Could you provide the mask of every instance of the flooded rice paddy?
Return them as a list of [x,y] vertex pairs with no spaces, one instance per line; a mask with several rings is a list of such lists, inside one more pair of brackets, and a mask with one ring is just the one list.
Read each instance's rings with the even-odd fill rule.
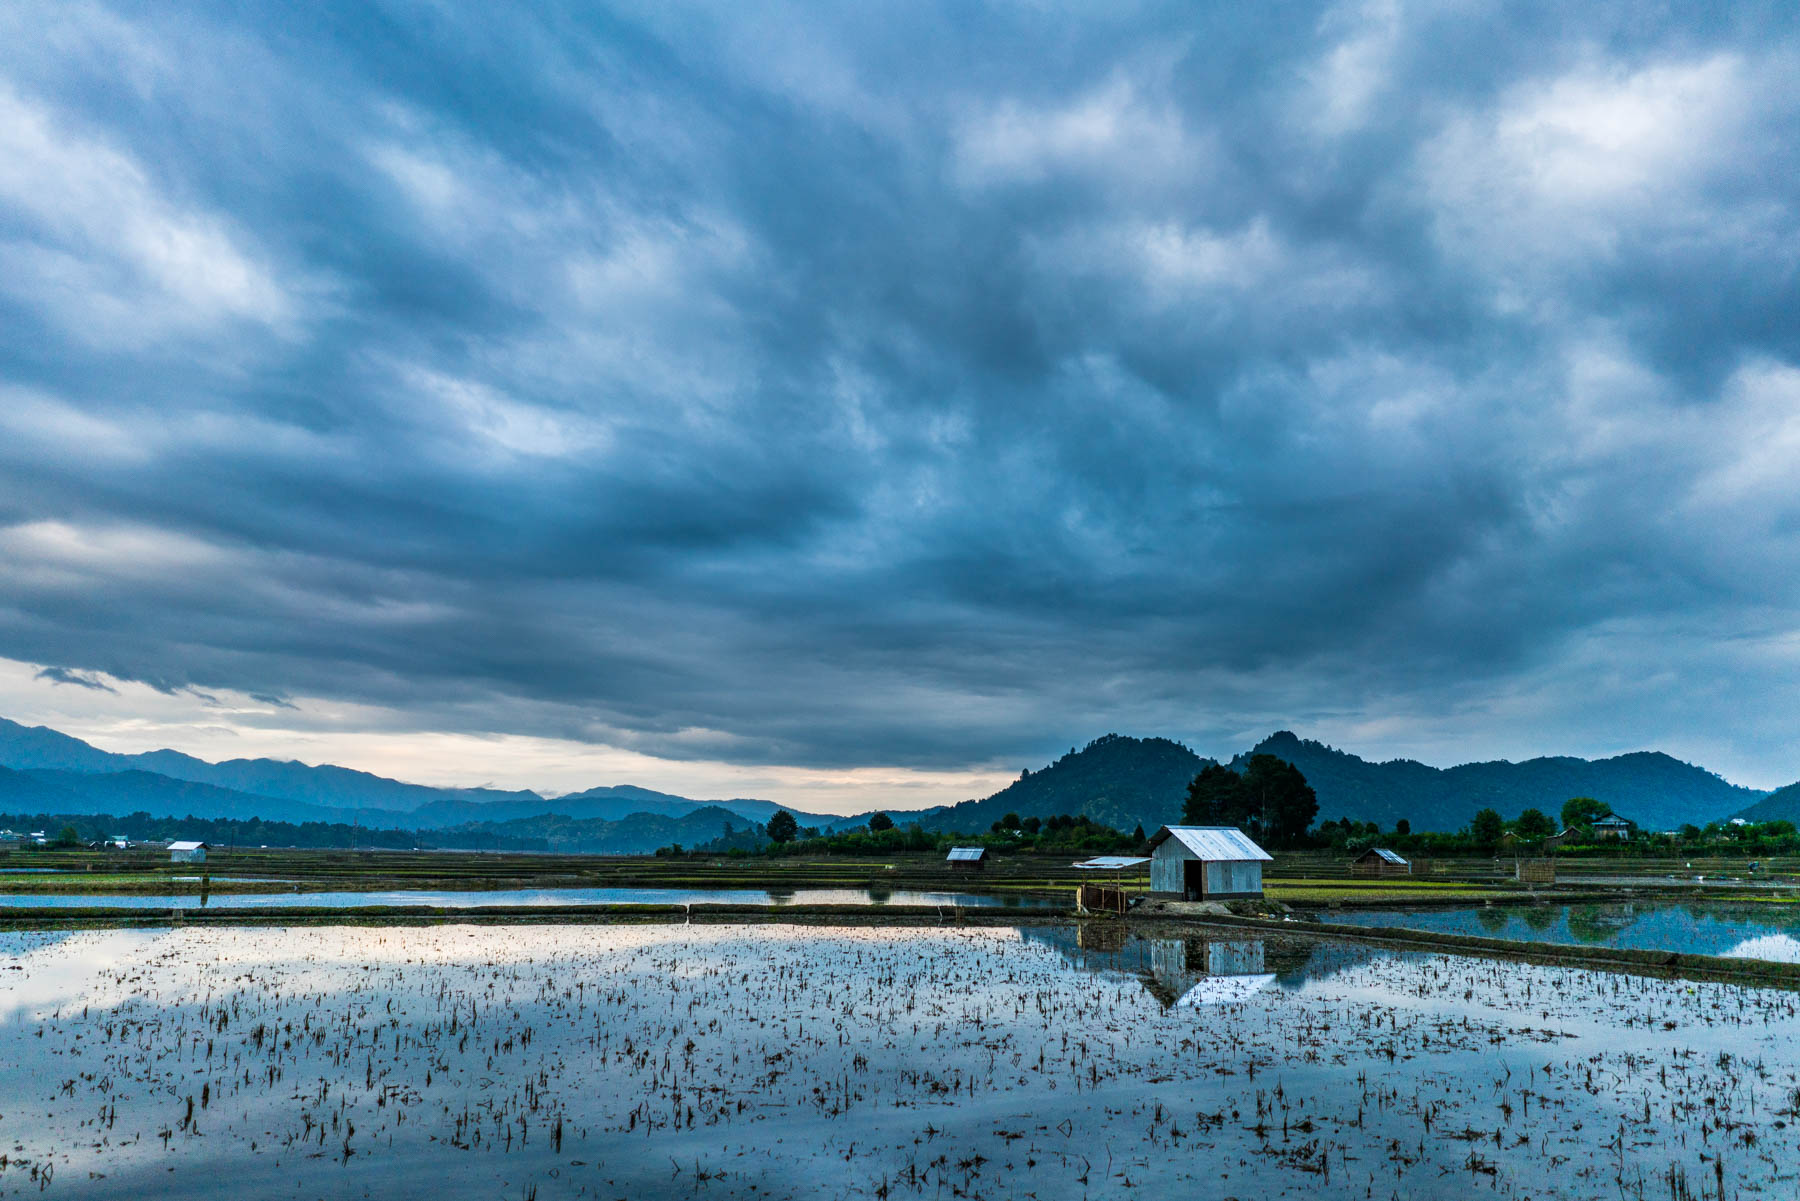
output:
[[1493,906],[1484,908],[1401,911],[1350,911],[1325,914],[1328,921],[1369,926],[1398,926],[1439,932],[1537,942],[1661,950],[1800,963],[1800,912],[1793,906],[1763,904],[1746,906],[1616,902],[1584,905]]
[[419,906],[461,908],[505,906],[747,904],[935,905],[939,906],[1029,908],[1067,905],[1067,898],[1050,899],[1017,895],[875,888],[715,889],[632,887],[481,890],[400,890],[243,893],[185,894],[0,894],[0,907],[57,908],[81,907],[238,909],[299,906],[341,908]]
[[1792,993],[1285,939],[1149,937],[1116,926],[888,929],[780,926],[265,928],[0,934],[0,1192],[78,1196],[548,1198],[575,1197],[1354,1197],[1655,1198],[1791,1196],[1800,1188],[1800,996]]

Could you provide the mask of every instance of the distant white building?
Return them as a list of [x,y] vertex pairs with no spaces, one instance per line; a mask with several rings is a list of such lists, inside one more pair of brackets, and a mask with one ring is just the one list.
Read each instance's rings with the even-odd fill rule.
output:
[[1258,898],[1263,895],[1262,864],[1273,858],[1239,829],[1227,827],[1162,827],[1151,836],[1151,895],[1174,900],[1212,900]]
[[199,841],[172,841],[169,846],[171,862],[202,863],[206,861],[206,853],[209,848],[207,843]]

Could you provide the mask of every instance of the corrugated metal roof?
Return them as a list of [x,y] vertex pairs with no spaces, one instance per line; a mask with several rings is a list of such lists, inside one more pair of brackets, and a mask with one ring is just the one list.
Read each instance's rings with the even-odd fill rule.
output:
[[1170,837],[1176,838],[1199,859],[1211,861],[1272,861],[1272,857],[1239,829],[1231,827],[1206,827],[1166,826],[1160,828],[1150,840],[1153,849]]
[[1122,870],[1150,862],[1148,857],[1120,856],[1100,856],[1073,864],[1074,868],[1084,870]]
[[1272,972],[1252,975],[1207,977],[1200,980],[1174,1003],[1177,1008],[1194,1008],[1207,1005],[1237,1003],[1246,1001],[1275,982],[1276,976]]
[[1409,862],[1397,853],[1389,849],[1383,848],[1370,848],[1371,852],[1375,854],[1388,863],[1404,866]]
[[208,844],[198,841],[172,841],[167,848],[173,851],[191,851],[206,848]]
[[947,862],[960,862],[979,861],[985,856],[986,848],[980,847],[952,847],[947,856]]

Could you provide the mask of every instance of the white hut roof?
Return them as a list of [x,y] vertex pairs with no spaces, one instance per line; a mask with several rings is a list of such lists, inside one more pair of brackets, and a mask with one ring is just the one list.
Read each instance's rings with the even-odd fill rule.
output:
[[1215,976],[1203,978],[1174,1002],[1176,1008],[1196,1008],[1201,1006],[1244,1002],[1277,981],[1273,972],[1240,976]]
[[1115,855],[1095,857],[1072,865],[1075,869],[1086,870],[1120,871],[1150,862],[1147,857]]
[[1388,863],[1403,866],[1407,865],[1407,860],[1391,849],[1383,848],[1371,848],[1365,854],[1373,853]]
[[983,860],[986,852],[984,847],[952,847],[947,856],[947,862],[970,862]]
[[1210,861],[1261,861],[1272,862],[1272,857],[1239,829],[1232,827],[1209,827],[1163,826],[1153,835],[1150,842],[1153,849],[1172,837],[1178,841],[1198,859]]
[[172,851],[191,851],[208,848],[208,844],[201,841],[172,841],[167,848]]

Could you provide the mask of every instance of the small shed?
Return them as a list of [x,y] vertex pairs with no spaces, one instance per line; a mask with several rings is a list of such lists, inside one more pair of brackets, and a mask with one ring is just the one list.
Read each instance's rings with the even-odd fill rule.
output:
[[1130,905],[1123,884],[1123,873],[1144,867],[1152,861],[1146,856],[1107,855],[1091,858],[1071,865],[1074,869],[1086,872],[1112,872],[1115,877],[1114,886],[1083,884],[1077,887],[1077,909],[1093,912],[1109,912],[1124,913]]
[[1412,875],[1412,867],[1408,860],[1388,848],[1369,848],[1352,861],[1352,874],[1359,877],[1379,877]]
[[966,871],[980,871],[984,869],[986,860],[986,847],[952,847],[948,854],[946,861],[951,870]]
[[1263,895],[1262,864],[1273,858],[1238,828],[1216,827],[1163,826],[1151,838],[1151,892],[1158,898],[1180,900],[1213,900],[1259,898]]
[[206,861],[206,853],[210,845],[201,841],[174,841],[169,844],[171,862],[202,863]]

